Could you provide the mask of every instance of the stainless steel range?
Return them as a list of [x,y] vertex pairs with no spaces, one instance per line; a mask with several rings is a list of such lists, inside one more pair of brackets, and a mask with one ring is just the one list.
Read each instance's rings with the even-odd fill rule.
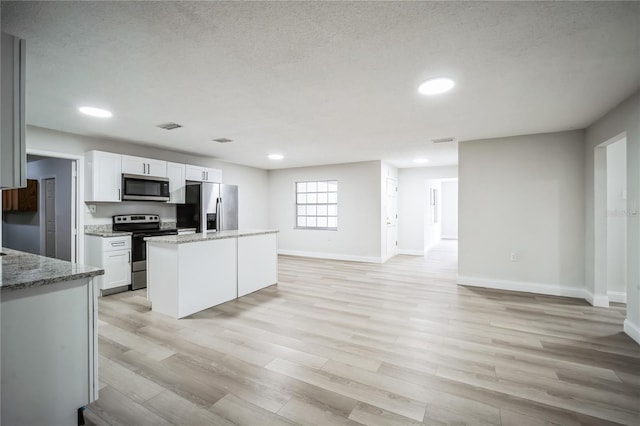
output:
[[119,215],[113,216],[113,231],[132,232],[132,290],[136,290],[147,286],[146,246],[145,237],[165,235],[177,235],[177,229],[160,229],[160,217],[157,215],[135,214],[133,215]]

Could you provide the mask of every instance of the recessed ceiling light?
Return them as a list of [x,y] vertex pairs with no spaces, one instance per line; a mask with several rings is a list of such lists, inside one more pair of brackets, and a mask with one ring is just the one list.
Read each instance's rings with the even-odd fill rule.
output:
[[447,78],[436,78],[425,81],[418,88],[419,93],[425,95],[435,95],[444,93],[450,90],[455,86],[455,82],[451,79]]
[[283,155],[279,154],[269,154],[268,157],[269,159],[274,160],[281,160],[285,157]]
[[413,162],[419,164],[423,164],[428,162],[428,159],[426,158],[417,158],[413,160]]
[[82,106],[78,108],[78,111],[86,115],[88,115],[94,117],[104,118],[108,118],[112,116],[111,112],[107,110],[99,108],[87,106]]

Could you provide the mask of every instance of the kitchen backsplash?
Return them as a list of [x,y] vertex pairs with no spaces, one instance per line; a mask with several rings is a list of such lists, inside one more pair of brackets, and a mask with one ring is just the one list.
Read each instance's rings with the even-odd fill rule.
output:
[[[112,216],[124,214],[150,214],[159,215],[162,222],[176,222],[176,208],[174,204],[170,204],[157,202],[134,202],[127,201],[118,203],[87,203],[84,209],[85,213],[84,217],[85,223],[85,227],[91,225],[109,225],[109,230],[112,223]],[[95,214],[89,211],[88,205],[96,205],[96,210]]]
[[[84,233],[97,233],[112,232],[112,224],[99,224],[97,225],[84,225]],[[161,229],[173,229],[177,228],[177,223],[174,221],[164,221],[164,219],[161,223]]]

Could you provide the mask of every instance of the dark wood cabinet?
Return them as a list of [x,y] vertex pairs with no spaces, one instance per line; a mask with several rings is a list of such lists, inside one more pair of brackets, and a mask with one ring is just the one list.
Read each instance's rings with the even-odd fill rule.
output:
[[9,211],[38,212],[38,180],[28,179],[26,188],[8,189],[2,191],[2,211]]

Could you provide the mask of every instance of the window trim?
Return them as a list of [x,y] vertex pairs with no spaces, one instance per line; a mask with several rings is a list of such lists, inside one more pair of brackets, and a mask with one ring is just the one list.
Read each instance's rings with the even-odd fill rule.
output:
[[[328,179],[324,180],[310,180],[294,181],[294,229],[307,230],[337,231],[339,227],[298,226],[298,217],[309,217],[306,215],[298,215],[298,206],[315,206],[316,208],[319,206],[336,206],[336,214],[334,215],[321,216],[319,217],[333,218],[335,217],[337,222],[338,215],[337,211],[338,203],[338,179]],[[298,184],[303,183],[307,184],[310,183],[319,183],[321,182],[328,183],[330,182],[335,183],[336,187],[335,191],[320,192],[328,194],[331,193],[336,193],[336,203],[322,203],[298,204],[298,194],[307,194],[311,193],[318,194],[319,192],[307,192],[308,191],[300,192],[298,190]],[[315,214],[316,219],[319,218]]]

